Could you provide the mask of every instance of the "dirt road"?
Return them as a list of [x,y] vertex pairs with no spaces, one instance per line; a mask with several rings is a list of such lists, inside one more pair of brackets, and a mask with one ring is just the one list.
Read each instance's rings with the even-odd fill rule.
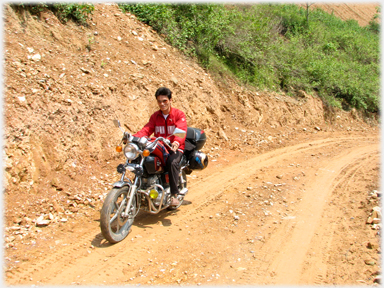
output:
[[[8,5],[4,5],[4,129],[4,259],[4,281],[10,285],[103,285],[140,284],[144,285],[317,284],[374,284],[380,267],[379,231],[374,224],[366,224],[373,207],[379,205],[379,160],[378,114],[362,119],[358,110],[344,111],[328,107],[315,95],[308,95],[301,90],[300,97],[290,97],[281,93],[248,90],[230,79],[218,82],[196,63],[182,55],[151,28],[137,20],[135,16],[121,11],[116,3],[97,4],[87,27],[70,22],[63,24],[49,11],[44,11],[38,16],[18,12]],[[120,119],[131,133],[139,130],[157,108],[153,95],[157,88],[165,85],[171,87],[174,94],[174,106],[187,112],[188,126],[204,129],[209,138],[202,152],[209,152],[210,162],[208,168],[189,177],[187,201],[178,211],[161,213],[157,215],[139,214],[127,239],[115,245],[107,244],[100,234],[99,215],[102,199],[116,178],[116,165],[121,161],[113,148],[121,133],[112,126],[112,119]],[[375,3],[367,5],[326,5],[327,11],[345,19],[365,20],[365,26],[377,12]],[[49,223],[43,227],[37,225],[39,218]],[[166,74],[163,67],[172,67]]]
[[165,212],[157,215],[139,214],[128,237],[120,243],[111,245],[104,240],[100,233],[98,211],[68,230],[55,231],[47,237],[44,243],[16,252],[25,255],[23,260],[15,265],[7,262],[6,283],[12,285],[68,285],[72,284],[91,285],[111,285],[134,284],[153,285],[164,284],[215,285],[247,284],[256,285],[269,284],[286,285],[311,284],[373,284],[379,269],[379,238],[377,230],[366,224],[367,217],[378,200],[370,193],[379,186],[379,140],[377,135],[368,136],[362,133],[321,133],[304,135],[294,144],[258,155],[223,150],[218,161],[210,163],[209,168],[189,177],[189,193],[183,206],[175,212]]

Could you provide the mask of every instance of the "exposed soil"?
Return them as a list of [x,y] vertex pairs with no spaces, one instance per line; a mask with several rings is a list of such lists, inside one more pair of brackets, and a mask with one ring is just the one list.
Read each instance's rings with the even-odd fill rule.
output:
[[[291,284],[326,285],[342,284],[377,285],[380,281],[380,213],[372,212],[374,207],[380,206],[380,153],[379,128],[375,115],[362,116],[354,110],[347,112],[324,107],[320,99],[301,91],[294,97],[239,86],[231,79],[218,80],[164,42],[161,36],[136,20],[134,16],[122,13],[115,4],[98,4],[88,27],[60,23],[51,13],[45,12],[39,17],[17,14],[8,6],[4,4],[4,62],[5,82],[4,151],[4,280],[7,285],[114,285],[133,284],[156,285],[233,285]],[[174,93],[174,106],[186,112],[188,125],[205,129],[208,139],[203,151],[209,155],[210,163],[205,170],[193,172],[188,178],[189,193],[184,204],[176,212],[165,211],[153,216],[140,211],[127,238],[112,246],[102,238],[99,226],[99,211],[106,194],[118,177],[115,167],[124,160],[113,148],[120,140],[120,131],[113,127],[112,120],[118,118],[129,132],[136,132],[156,109],[154,93],[159,86],[168,86]]]
[[[372,3],[339,3],[335,4],[331,3],[311,3],[310,9],[315,9],[319,8],[327,12],[336,16],[343,20],[356,20],[360,26],[367,26],[370,21],[374,20],[375,15],[380,15],[381,13],[376,9],[381,6],[380,3],[370,2]],[[380,21],[380,19],[375,19],[375,21]]]

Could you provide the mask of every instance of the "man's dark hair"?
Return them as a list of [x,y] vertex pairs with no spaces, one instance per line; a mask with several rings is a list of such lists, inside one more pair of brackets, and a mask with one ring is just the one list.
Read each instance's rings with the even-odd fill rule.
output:
[[158,96],[162,95],[166,96],[170,99],[172,98],[172,94],[171,90],[165,87],[160,87],[160,89],[159,87],[155,93],[155,98],[156,96],[156,100]]

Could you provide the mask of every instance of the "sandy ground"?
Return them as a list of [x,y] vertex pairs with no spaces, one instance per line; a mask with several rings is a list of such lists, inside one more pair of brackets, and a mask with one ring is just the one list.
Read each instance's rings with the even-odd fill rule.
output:
[[34,247],[26,247],[19,251],[9,252],[22,255],[20,262],[6,273],[6,283],[12,285],[68,285],[73,284],[90,285],[157,284],[206,285],[249,284],[253,285],[272,284],[280,285],[319,284],[339,285],[344,284],[373,284],[380,268],[378,231],[366,222],[371,210],[378,200],[370,193],[378,187],[380,149],[377,135],[357,133],[318,133],[295,139],[293,144],[258,155],[249,152],[240,154],[223,151],[223,156],[217,161],[210,163],[210,167],[189,177],[189,193],[183,206],[175,212],[162,212],[156,215],[150,215],[143,212],[138,215],[127,238],[118,244],[111,245],[102,238],[99,226],[99,215],[97,211],[80,221],[50,234],[42,232],[45,237]]

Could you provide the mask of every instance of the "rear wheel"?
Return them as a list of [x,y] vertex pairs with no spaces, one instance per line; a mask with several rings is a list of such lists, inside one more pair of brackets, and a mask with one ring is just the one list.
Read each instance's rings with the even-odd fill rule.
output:
[[115,188],[110,191],[107,196],[103,204],[100,214],[100,223],[101,231],[106,240],[107,240],[111,243],[116,243],[121,241],[126,238],[129,232],[139,208],[137,199],[134,196],[131,206],[128,210],[128,216],[123,216],[123,214],[129,201],[128,194],[129,186],[125,186],[121,188]]
[[[181,173],[181,178],[183,179],[179,179],[179,183],[178,185],[179,191],[187,187],[187,179],[186,174],[184,170],[182,170]],[[175,206],[170,206],[166,209],[171,210],[175,210],[179,208],[182,204],[184,200],[184,195],[178,195],[177,198],[179,201],[180,202],[179,205]]]

